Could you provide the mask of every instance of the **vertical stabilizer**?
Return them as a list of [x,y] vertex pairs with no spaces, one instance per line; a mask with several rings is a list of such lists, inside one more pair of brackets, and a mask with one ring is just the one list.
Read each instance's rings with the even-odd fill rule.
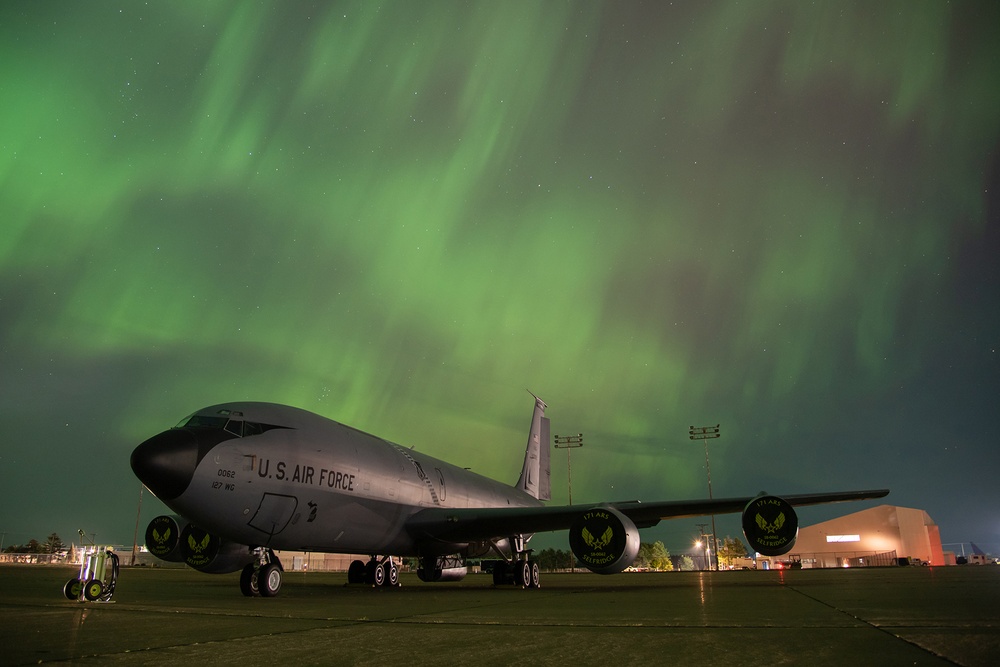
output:
[[539,449],[539,476],[540,482],[538,500],[551,500],[550,442],[550,420],[544,416],[541,420],[541,439]]
[[550,479],[550,441],[549,420],[544,417],[544,411],[547,406],[541,399],[535,396],[535,404],[521,474],[516,487],[528,494],[540,500],[547,500],[551,498]]

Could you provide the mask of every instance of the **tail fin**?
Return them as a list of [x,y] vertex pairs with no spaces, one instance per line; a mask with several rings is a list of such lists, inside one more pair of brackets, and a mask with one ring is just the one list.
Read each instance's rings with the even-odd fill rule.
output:
[[549,421],[544,415],[544,411],[547,406],[541,399],[535,396],[535,404],[521,474],[515,487],[540,500],[551,500],[550,473],[550,436]]

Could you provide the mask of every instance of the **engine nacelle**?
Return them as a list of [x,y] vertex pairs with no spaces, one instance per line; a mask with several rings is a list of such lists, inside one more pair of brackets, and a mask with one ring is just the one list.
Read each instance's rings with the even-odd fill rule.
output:
[[775,496],[762,495],[749,502],[742,512],[742,528],[752,550],[767,556],[776,556],[784,554],[791,550],[796,540],[798,532],[798,519],[793,507],[787,501]]
[[188,521],[176,515],[162,515],[154,518],[148,525],[145,532],[145,543],[148,551],[159,559],[171,562],[183,562],[183,557],[180,551],[181,532],[187,527]]
[[226,540],[192,524],[188,524],[181,532],[179,550],[183,561],[189,566],[200,571],[214,574],[235,572],[253,562],[254,555],[249,546]]
[[617,510],[609,507],[595,507],[583,513],[571,527],[569,533],[570,546],[578,561],[595,573],[604,574],[614,574],[622,571],[634,561],[638,553],[640,542],[638,530],[633,522],[626,516]]

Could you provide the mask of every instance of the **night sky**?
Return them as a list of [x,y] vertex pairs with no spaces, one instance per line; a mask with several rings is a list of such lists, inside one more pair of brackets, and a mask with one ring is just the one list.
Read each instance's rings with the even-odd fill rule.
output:
[[[709,445],[715,497],[889,487],[891,504],[925,509],[941,528],[942,540],[1000,552],[1000,278],[998,274],[1000,191],[1000,4],[993,2],[355,2],[198,2],[4,2],[0,10],[0,519],[5,546],[57,532],[68,542],[81,528],[101,541],[131,545],[140,487],[127,462],[134,445],[206,405],[243,399],[299,406],[513,484],[519,472],[535,392],[547,401],[554,434],[584,434],[585,445],[571,454],[574,502],[707,497],[704,448],[688,439],[688,427],[721,424],[722,437]],[[691,545],[699,520],[677,520],[642,533],[643,541],[661,539],[675,553]],[[804,526],[880,501],[802,510]],[[567,502],[566,453],[553,455],[554,502]],[[146,492],[140,529],[163,507]],[[740,532],[732,517],[719,521],[719,536]],[[559,534],[543,544],[568,548]]]

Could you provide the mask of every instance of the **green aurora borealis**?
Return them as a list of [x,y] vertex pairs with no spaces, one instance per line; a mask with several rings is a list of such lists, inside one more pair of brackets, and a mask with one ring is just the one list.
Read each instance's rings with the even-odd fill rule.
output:
[[[994,2],[788,2],[183,2],[155,3],[5,2],[0,11],[0,468],[4,473],[0,525],[9,544],[85,530],[130,545],[139,486],[127,464],[134,445],[204,405],[240,399],[294,404],[506,481],[517,479],[532,403],[527,388],[547,400],[554,433],[585,433],[586,446],[573,454],[574,501],[704,497],[704,450],[687,439],[688,426],[721,423],[724,436],[711,444],[715,496],[891,487],[890,503],[928,510],[947,543],[972,540],[1000,552],[998,370],[997,173],[1000,136],[1000,5]],[[675,551],[684,547],[695,521],[675,522],[648,531]],[[566,501],[565,456],[554,454],[555,501]],[[804,524],[869,505],[803,511]]]

